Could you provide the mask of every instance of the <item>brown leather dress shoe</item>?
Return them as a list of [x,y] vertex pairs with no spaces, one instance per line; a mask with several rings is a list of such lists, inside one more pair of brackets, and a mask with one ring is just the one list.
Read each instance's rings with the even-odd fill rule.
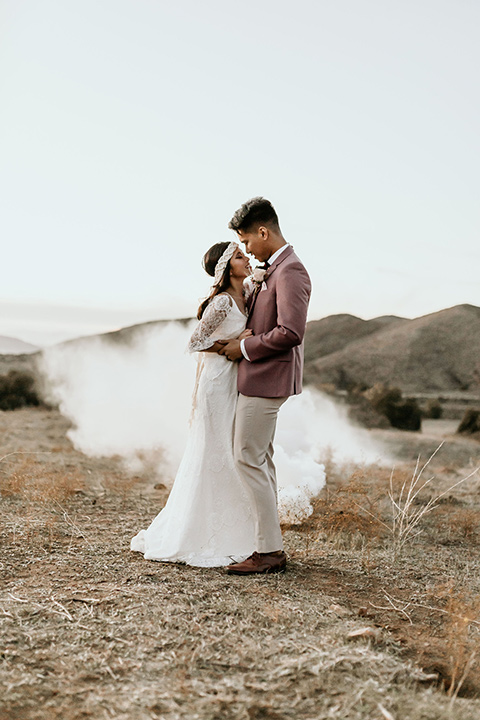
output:
[[286,568],[286,555],[283,551],[275,554],[269,554],[265,553],[261,554],[255,552],[243,562],[231,565],[226,568],[228,574],[244,575],[253,574],[262,574],[284,572]]

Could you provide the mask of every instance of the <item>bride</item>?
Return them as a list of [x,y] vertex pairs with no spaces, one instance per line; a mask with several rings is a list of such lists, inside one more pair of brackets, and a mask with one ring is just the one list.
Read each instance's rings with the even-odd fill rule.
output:
[[199,352],[197,363],[197,377],[193,395],[191,422],[187,445],[166,505],[146,530],[142,530],[131,540],[131,550],[143,553],[145,559],[167,562],[181,562],[196,566],[211,567],[228,565],[243,560],[255,550],[254,525],[249,503],[233,460],[233,426],[237,396],[237,365],[216,352],[223,347],[218,340],[248,337],[252,332],[246,329],[246,278],[252,273],[249,261],[236,242],[223,242],[212,246],[204,256],[203,265],[207,273],[215,278],[210,296],[200,305],[197,315],[199,322],[189,341],[189,352]]

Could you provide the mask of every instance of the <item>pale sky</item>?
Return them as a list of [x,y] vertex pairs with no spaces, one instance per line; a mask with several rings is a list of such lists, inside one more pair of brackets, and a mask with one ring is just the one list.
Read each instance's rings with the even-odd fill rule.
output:
[[285,236],[308,267],[314,287],[309,319],[347,312],[366,318],[387,314],[413,317],[461,303],[479,304],[480,108],[478,74],[480,63],[480,3],[476,0],[295,0],[174,0],[0,0],[0,333],[42,344],[152,319],[192,316],[211,282],[200,266],[203,254],[212,244],[234,238],[226,226],[233,212],[249,197],[262,194],[275,204]]

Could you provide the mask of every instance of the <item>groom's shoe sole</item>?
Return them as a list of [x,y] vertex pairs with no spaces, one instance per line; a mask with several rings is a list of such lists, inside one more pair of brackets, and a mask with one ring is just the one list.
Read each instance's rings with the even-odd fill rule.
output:
[[227,574],[243,575],[264,574],[269,574],[285,572],[286,568],[286,556],[283,552],[282,555],[275,555],[252,553],[254,554],[242,562],[227,566]]
[[236,570],[227,566],[227,574],[234,575],[243,575],[266,574],[282,573],[286,572],[286,563],[280,566],[274,567],[269,567],[265,569],[260,569],[252,570],[254,569],[244,570]]

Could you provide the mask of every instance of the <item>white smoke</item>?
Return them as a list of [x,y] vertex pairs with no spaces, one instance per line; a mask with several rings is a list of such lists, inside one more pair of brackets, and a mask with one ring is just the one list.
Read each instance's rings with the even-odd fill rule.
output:
[[[195,372],[195,358],[187,354],[185,349],[193,326],[171,322],[137,329],[128,342],[103,338],[89,338],[49,348],[44,351],[42,366],[51,394],[73,426],[68,434],[76,448],[90,456],[121,455],[133,470],[137,470],[145,458],[154,458],[158,472],[168,484],[173,481],[185,444]],[[325,482],[324,466],[320,463],[327,455],[335,462],[378,462],[380,453],[373,445],[366,431],[351,426],[344,412],[325,396],[308,389],[302,395],[288,400],[279,413],[275,451],[279,491],[279,508],[283,522],[297,522],[312,513],[310,500],[319,493]]]
[[279,491],[278,495],[280,516],[284,522],[293,523],[301,521],[312,513],[311,499],[318,495],[325,483],[324,465],[320,463],[328,458],[333,464],[381,462],[380,450],[372,441],[367,431],[353,426],[348,421],[346,409],[340,407],[325,395],[308,387],[300,396],[290,398],[280,410],[276,435],[275,454]]

